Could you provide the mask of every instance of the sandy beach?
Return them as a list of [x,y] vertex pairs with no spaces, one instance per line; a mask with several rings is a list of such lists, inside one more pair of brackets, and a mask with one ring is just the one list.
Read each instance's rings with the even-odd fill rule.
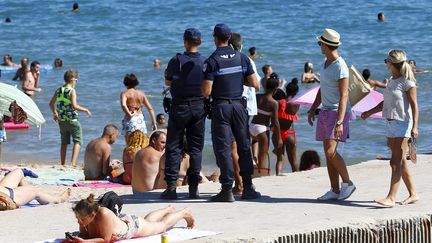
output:
[[[111,189],[124,197],[123,212],[144,215],[150,211],[171,204],[177,208],[190,207],[193,211],[196,218],[196,229],[218,232],[221,234],[192,240],[192,242],[276,242],[279,237],[338,228],[338,227],[365,228],[372,229],[386,223],[390,219],[395,220],[417,218],[426,218],[429,223],[429,241],[423,242],[430,242],[430,222],[431,218],[430,203],[432,199],[432,187],[430,183],[430,172],[432,168],[432,155],[420,155],[416,165],[409,163],[420,199],[416,204],[404,206],[398,205],[393,208],[380,207],[372,201],[383,197],[387,194],[390,178],[390,168],[385,160],[373,160],[350,166],[349,170],[353,180],[357,186],[356,192],[345,202],[318,202],[315,198],[328,188],[326,167],[322,167],[311,171],[259,178],[253,181],[264,196],[258,201],[242,201],[238,199],[235,203],[210,203],[205,200],[218,191],[221,186],[217,183],[201,184],[200,189],[202,198],[197,200],[160,201],[159,197],[160,191],[148,192],[143,200],[131,199],[131,187],[118,187],[110,189],[100,188],[72,187],[72,196],[68,202],[61,204],[40,206],[1,212],[1,220],[0,235],[3,242],[30,242],[63,237],[65,231],[78,231],[78,225],[71,209],[74,202],[91,194],[99,195]],[[52,193],[59,193],[65,190],[67,186],[38,185],[42,190]],[[407,197],[406,190],[402,184],[396,201],[400,201]],[[178,188],[180,198],[187,197],[187,187]],[[36,172],[46,170],[47,166],[29,167]],[[65,173],[75,173],[80,171],[66,167]],[[60,170],[62,166],[55,166],[50,170]],[[176,226],[186,226],[184,221]]]

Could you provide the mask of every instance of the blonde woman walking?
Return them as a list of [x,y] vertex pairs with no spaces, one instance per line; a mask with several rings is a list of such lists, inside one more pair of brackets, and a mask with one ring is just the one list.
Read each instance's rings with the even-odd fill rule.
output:
[[405,156],[408,145],[408,141],[410,137],[415,138],[419,135],[418,128],[419,113],[418,108],[416,86],[416,80],[411,67],[407,62],[406,53],[401,50],[391,50],[385,60],[388,70],[392,76],[384,92],[384,101],[379,104],[370,110],[363,113],[361,118],[365,119],[376,112],[383,111],[383,115],[387,120],[387,135],[388,143],[391,149],[391,156],[390,165],[392,169],[390,188],[388,195],[383,199],[374,201],[382,206],[394,207],[396,200],[396,196],[399,186],[401,177],[407,188],[409,193],[409,197],[399,203],[403,205],[414,203],[419,199],[415,189]]

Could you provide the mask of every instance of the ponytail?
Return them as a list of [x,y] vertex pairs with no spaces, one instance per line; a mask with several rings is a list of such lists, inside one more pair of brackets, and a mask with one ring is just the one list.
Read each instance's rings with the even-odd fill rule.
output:
[[416,80],[413,70],[412,72],[412,67],[409,65],[407,61],[404,61],[401,68],[400,67],[400,72],[402,76],[404,76],[406,80],[409,80],[413,82],[416,82]]
[[406,54],[403,50],[392,50],[388,53],[388,56],[387,60],[391,62],[394,66],[406,80],[410,80],[411,81],[416,82],[416,79],[412,69],[410,65],[408,64]]

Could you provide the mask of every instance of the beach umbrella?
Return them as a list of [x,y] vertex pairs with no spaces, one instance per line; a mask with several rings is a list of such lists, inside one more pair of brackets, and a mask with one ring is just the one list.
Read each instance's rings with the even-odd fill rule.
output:
[[[374,107],[382,101],[383,101],[383,95],[375,90],[371,90],[369,94],[367,95],[351,108],[351,112],[357,117],[360,117],[362,113]],[[294,99],[290,100],[290,104],[291,103],[302,105],[309,107],[311,107],[319,90],[320,86],[319,85],[308,90]],[[371,118],[383,118],[381,112],[372,115]]]
[[39,126],[45,122],[45,120],[37,105],[35,103],[30,97],[14,86],[3,83],[0,82],[0,110],[6,114],[10,114],[9,109],[10,103],[15,100],[18,105],[26,112],[27,116],[27,122],[32,125]]

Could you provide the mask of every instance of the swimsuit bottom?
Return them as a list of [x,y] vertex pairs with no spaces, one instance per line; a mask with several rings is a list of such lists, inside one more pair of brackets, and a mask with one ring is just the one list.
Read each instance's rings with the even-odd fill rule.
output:
[[251,123],[249,126],[249,131],[251,135],[255,137],[256,136],[260,134],[269,130],[269,128],[268,127],[264,125]]
[[[289,137],[290,136],[292,135],[294,138],[294,143],[296,143],[296,130],[280,130],[281,139],[282,141],[286,141]],[[275,133],[275,131],[276,130],[272,129],[272,132]]]
[[116,240],[121,240],[130,239],[135,236],[138,231],[140,224],[140,218],[135,215],[124,214],[120,214],[119,217],[123,222],[125,222],[128,228],[127,232],[126,232],[122,234],[117,234],[118,239]]
[[12,200],[12,201],[16,202],[14,200],[14,192],[12,188],[6,187],[5,187],[9,192],[9,196]]

